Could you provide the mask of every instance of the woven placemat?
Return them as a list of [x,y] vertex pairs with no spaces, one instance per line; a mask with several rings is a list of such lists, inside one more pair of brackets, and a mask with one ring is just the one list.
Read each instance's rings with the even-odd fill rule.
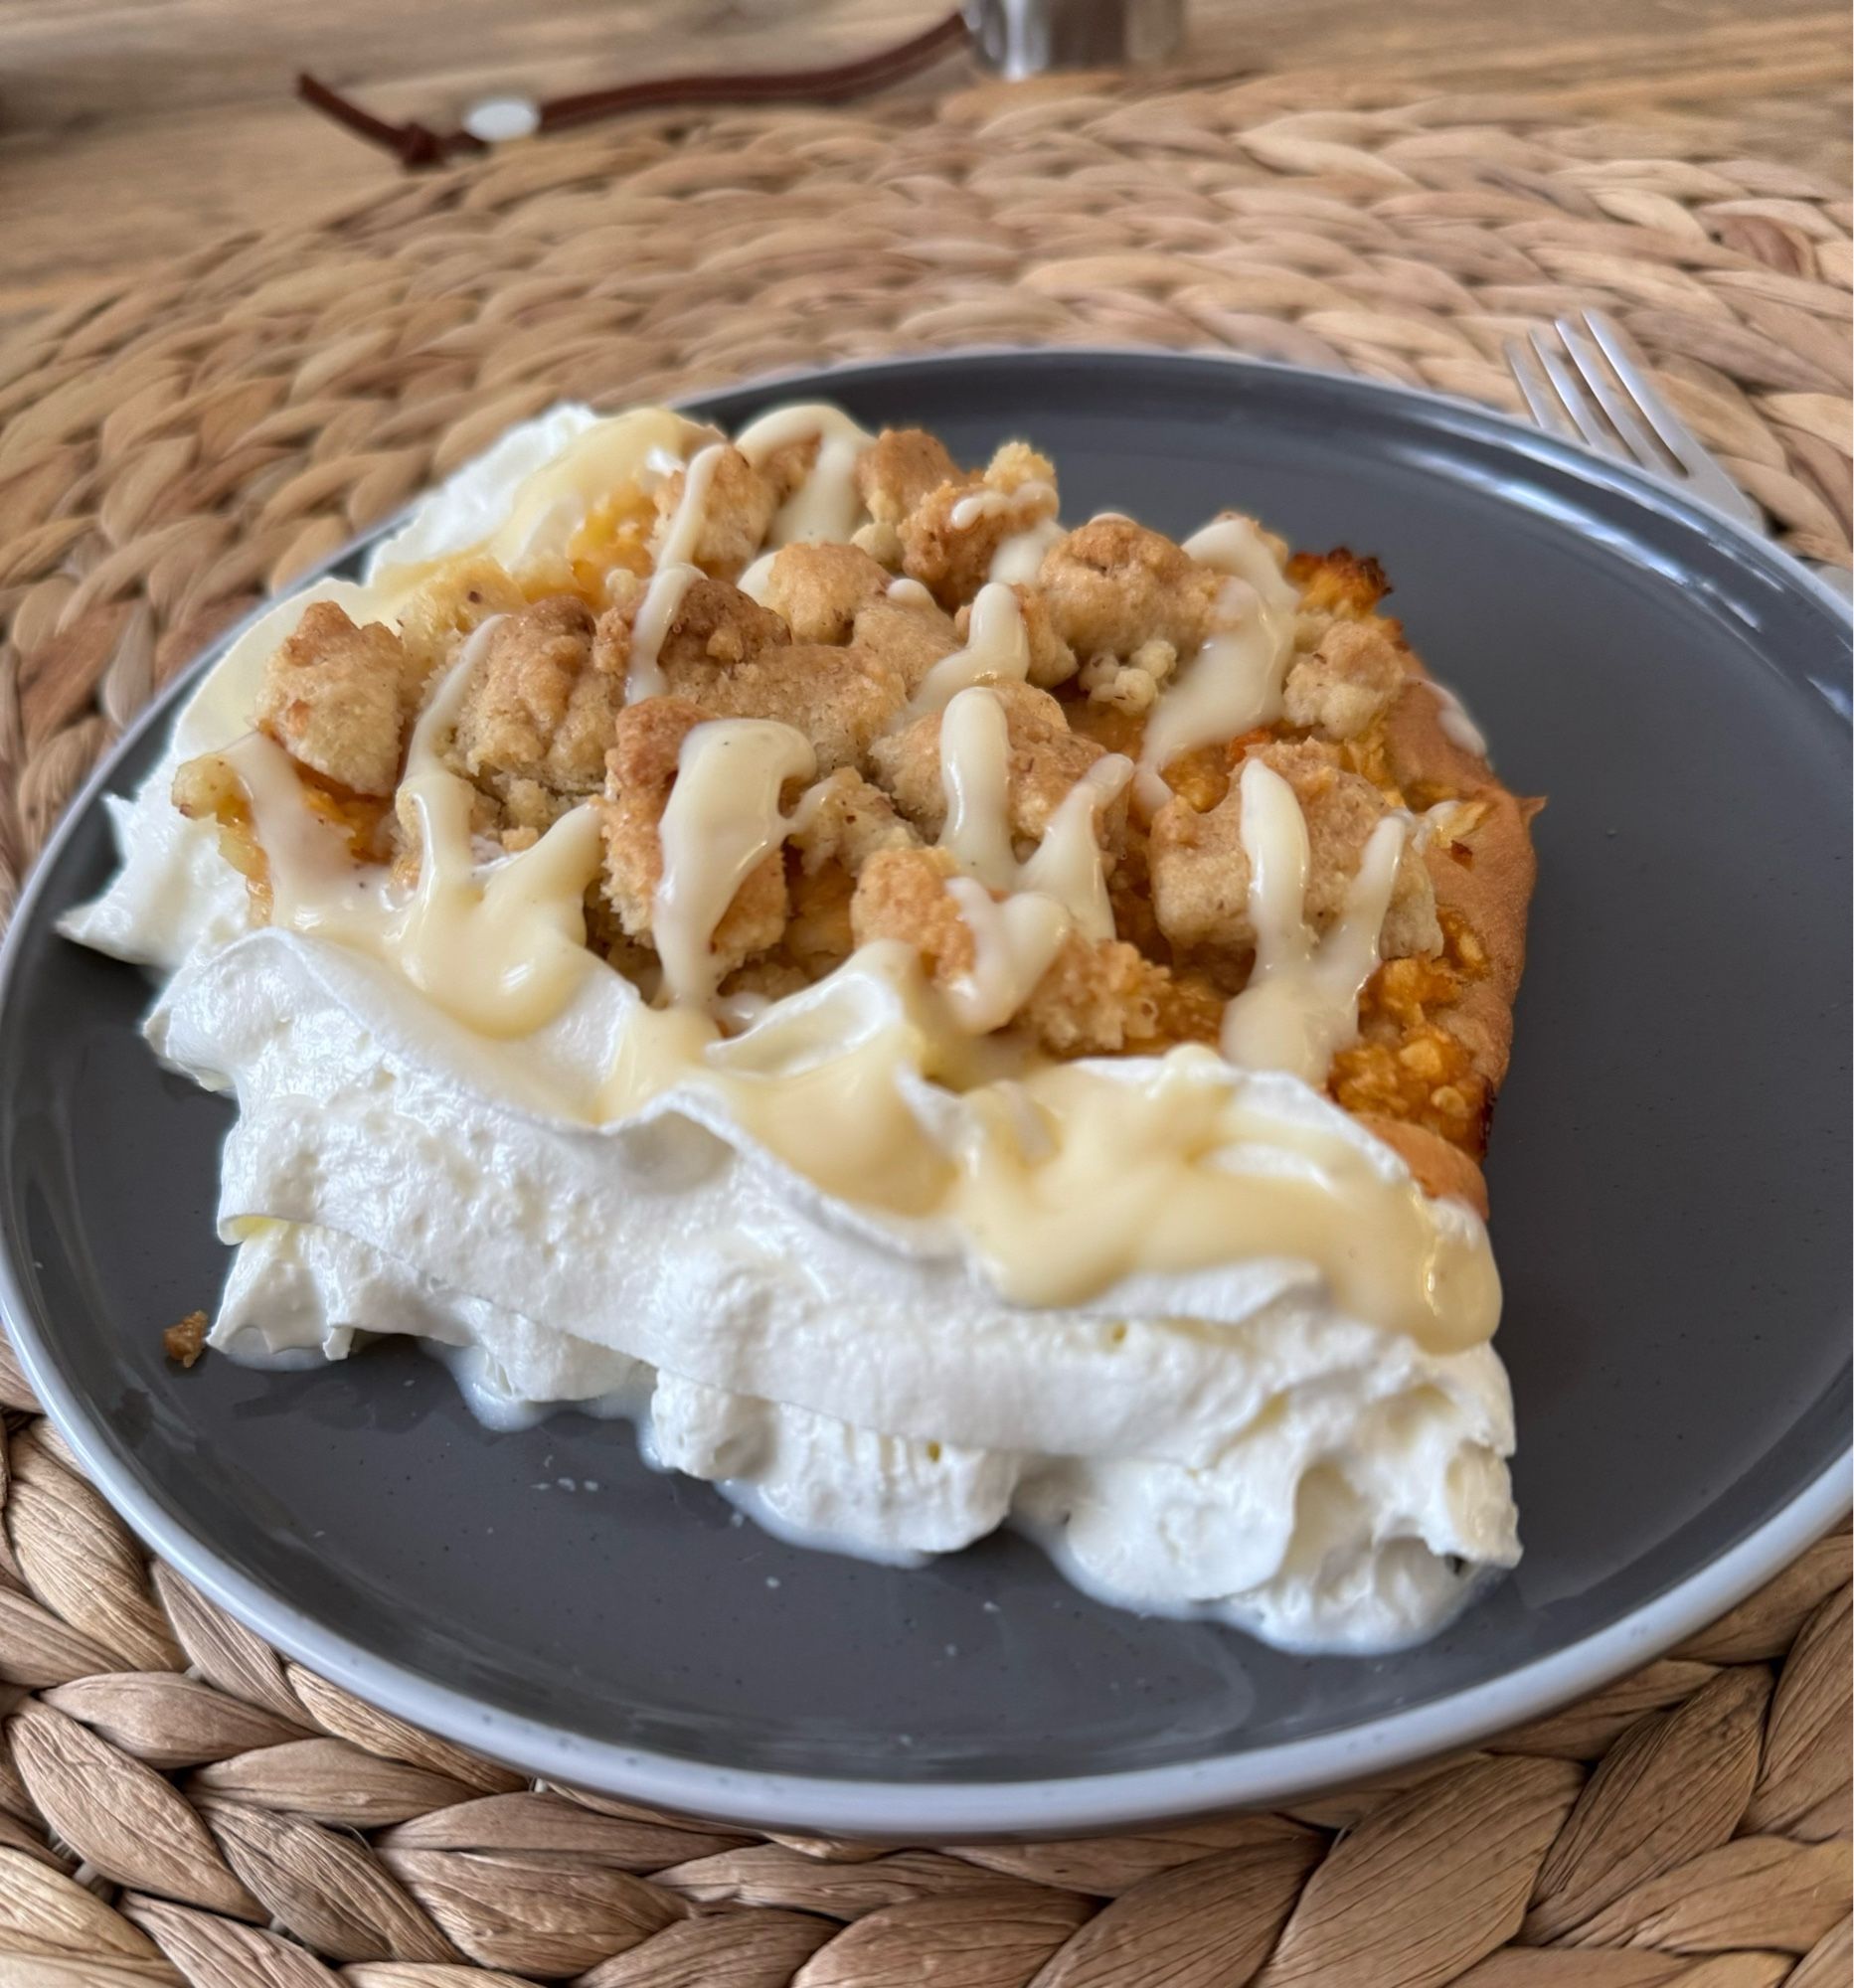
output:
[[[1848,558],[1849,206],[1837,188],[1738,153],[1730,127],[1566,125],[1535,105],[1487,98],[1310,111],[1306,84],[1067,82],[861,112],[685,113],[405,184],[379,205],[307,232],[229,243],[148,284],[50,317],[0,351],[0,882],[10,891],[87,765],[150,692],[217,628],[523,417],[565,394],[617,404],[835,358],[970,343],[1130,342],[1243,350],[1513,404],[1500,353],[1507,332],[1584,303],[1610,310],[1652,358],[1664,390],[1805,555]],[[527,1781],[381,1715],[273,1653],[141,1551],[82,1476],[1,1357],[8,1439],[0,1472],[0,1987],[426,1988],[579,1978],[590,1988],[1146,1988],[1325,1987],[1839,1988],[1849,1980],[1849,1561],[1846,1535],[1824,1541],[1715,1629],[1595,1698],[1472,1754],[1286,1811],[1089,1842],[924,1851],[737,1834]]]

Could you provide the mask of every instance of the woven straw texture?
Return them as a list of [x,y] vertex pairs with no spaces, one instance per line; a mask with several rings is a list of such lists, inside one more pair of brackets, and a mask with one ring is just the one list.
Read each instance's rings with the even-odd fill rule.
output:
[[[1452,99],[1393,110],[1307,110],[1304,85],[1067,83],[874,110],[667,116],[405,184],[382,204],[305,233],[234,242],[148,285],[44,320],[0,353],[0,883],[10,892],[80,778],[116,730],[215,629],[558,396],[621,403],[827,360],[956,344],[1113,342],[1238,349],[1515,405],[1500,356],[1507,333],[1584,303],[1609,309],[1653,359],[1663,389],[1805,555],[1848,559],[1849,211],[1839,189],[1737,153],[1730,128],[1571,126],[1524,102]],[[572,1979],[591,1988],[1839,1988],[1850,1979],[1848,1538],[1827,1539],[1728,1620],[1608,1691],[1477,1752],[1295,1810],[1097,1841],[925,1851],[740,1835],[526,1781],[368,1708],[275,1654],[142,1553],[75,1467],[0,1348],[0,1988],[444,1988]]]

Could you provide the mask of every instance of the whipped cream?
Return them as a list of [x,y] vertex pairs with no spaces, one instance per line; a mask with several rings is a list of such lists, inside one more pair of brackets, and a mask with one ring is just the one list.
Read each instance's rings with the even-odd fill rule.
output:
[[[658,412],[606,421],[566,407],[515,432],[436,492],[375,556],[361,584],[323,580],[272,610],[202,680],[137,797],[109,804],[124,862],[108,891],[66,922],[68,935],[164,976],[146,1033],[166,1062],[238,1100],[221,1176],[220,1234],[237,1247],[211,1341],[234,1357],[289,1363],[345,1357],[367,1333],[409,1332],[446,1354],[480,1413],[507,1419],[573,1402],[635,1417],[652,1460],[710,1480],[782,1535],[891,1561],[956,1550],[1009,1520],[1026,1527],[1079,1585],[1131,1608],[1212,1613],[1294,1649],[1383,1650],[1431,1634],[1482,1572],[1516,1560],[1510,1396],[1490,1340],[1499,1298],[1481,1224],[1465,1207],[1421,1196],[1400,1159],[1289,1071],[1238,1069],[1205,1049],[1002,1074],[960,1068],[911,952],[877,945],[730,1040],[702,1013],[648,1009],[632,984],[584,951],[509,1028],[417,971],[552,842],[422,886],[458,896],[452,918],[288,916],[253,929],[244,882],[168,797],[179,764],[245,736],[264,661],[312,598],[336,599],[357,622],[390,617],[438,559],[476,545],[509,562],[563,550],[591,503],[654,459],[657,473],[699,460],[712,434]],[[778,538],[853,528],[848,427],[796,409],[758,425],[751,454],[821,432],[824,488],[780,514]],[[1184,1176],[1135,1163],[1163,1129],[1188,1120],[1216,1162]],[[1254,656],[1205,658],[1221,671],[1272,674],[1276,633],[1264,615]],[[1351,1227],[1327,1259],[1317,1245],[1334,1197]]]

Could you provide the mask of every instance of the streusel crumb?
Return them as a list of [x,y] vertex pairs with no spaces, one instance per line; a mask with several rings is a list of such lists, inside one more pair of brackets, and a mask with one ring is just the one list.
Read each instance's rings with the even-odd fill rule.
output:
[[[648,941],[652,933],[655,897],[663,872],[660,825],[676,776],[683,742],[710,715],[686,700],[659,696],[626,707],[619,716],[607,761],[605,793],[599,809],[605,849],[605,893],[627,937]],[[787,898],[783,863],[776,851],[762,860],[745,879],[713,934],[713,949],[727,972],[777,943],[786,923]]]
[[205,1310],[194,1310],[163,1331],[163,1349],[166,1359],[189,1370],[201,1357],[205,1349],[209,1323]]
[[[1053,690],[1076,675],[1079,666],[1075,653],[1057,632],[1044,594],[1037,587],[1019,582],[1011,584],[1023,624],[1029,656],[1028,681],[1037,688]],[[956,632],[962,641],[969,639],[971,607],[961,607],[955,620]]]
[[907,701],[906,683],[897,667],[878,652],[855,647],[792,643],[768,648],[733,667],[702,665],[665,669],[671,692],[710,718],[763,719],[785,724],[803,733],[813,744],[820,773],[861,763],[879,737],[900,716]]
[[[1070,731],[1064,706],[1053,696],[1023,683],[1003,682],[987,687],[1003,707],[1009,744],[1007,809],[1011,833],[1032,842],[1040,838],[1068,790],[1104,754],[1101,746]],[[893,798],[898,807],[927,837],[936,837],[945,823],[946,803],[940,760],[941,713],[929,713],[875,741],[870,752],[873,777]],[[1107,811],[1110,819],[1124,816],[1124,798]]]
[[873,559],[849,545],[794,544],[776,553],[767,574],[764,591],[766,607],[783,620],[794,640],[805,643],[840,644],[849,640],[860,609],[885,597],[891,576]]
[[855,487],[875,524],[897,528],[939,487],[967,480],[938,438],[919,429],[885,430],[857,462]]
[[595,664],[592,613],[577,595],[553,595],[496,621],[485,633],[455,730],[453,751],[464,772],[486,792],[518,807],[516,819],[536,826],[534,815],[555,812],[597,790],[603,779],[604,759],[622,698],[622,682]]
[[295,630],[268,659],[253,720],[301,764],[359,794],[391,796],[398,782],[405,651],[398,633],[377,622],[358,627],[337,603],[318,600],[305,609]]
[[1059,504],[1053,464],[1022,443],[1006,443],[981,475],[953,475],[927,490],[896,521],[905,575],[925,584],[943,607],[952,608],[969,600],[989,579],[992,561],[1006,540],[1024,533],[1055,516]]
[[[661,978],[653,942],[663,816],[687,738],[712,719],[762,719],[796,729],[813,747],[817,777],[781,795],[783,843],[751,868],[712,938],[724,994],[778,999],[830,972],[872,938],[912,945],[930,983],[951,987],[974,970],[979,944],[950,886],[965,859],[989,876],[1032,859],[1069,793],[1108,751],[1139,761],[1153,711],[1215,661],[1204,645],[1248,595],[1183,544],[1110,512],[1063,532],[1055,466],[1026,442],[1007,441],[982,468],[965,468],[926,430],[890,429],[829,470],[862,508],[844,543],[765,541],[803,528],[804,506],[780,510],[825,463],[817,438],[798,438],[756,460],[718,443],[693,492],[687,463],[596,497],[561,547],[506,567],[479,551],[437,563],[389,627],[316,602],[267,662],[253,721],[290,755],[306,804],[364,859],[418,875],[418,812],[398,790],[416,721],[442,680],[456,715],[436,741],[446,765],[469,781],[478,851],[526,852],[572,809],[595,810],[604,861],[586,899],[587,941],[652,998]],[[1147,1054],[1219,1038],[1225,1003],[1248,984],[1257,944],[1243,817],[1243,766],[1253,754],[1289,783],[1307,830],[1304,918],[1317,939],[1341,917],[1375,828],[1395,813],[1406,836],[1353,1043],[1333,1060],[1328,1092],[1407,1156],[1424,1182],[1479,1203],[1477,1159],[1508,1053],[1531,874],[1530,813],[1441,725],[1442,707],[1382,601],[1389,585],[1375,562],[1344,550],[1296,555],[1264,531],[1259,543],[1298,594],[1267,723],[1190,743],[1091,817],[1111,937],[1079,913],[1007,1027],[1051,1056]],[[995,573],[1012,597],[986,609],[1021,622],[1026,681],[1012,652],[977,686],[1001,708],[1006,746],[1001,844],[983,859],[941,848],[956,771],[942,757],[944,715],[917,705],[929,672],[970,640],[976,600]],[[212,753],[179,769],[176,804],[213,824],[261,920],[272,915],[270,871],[235,761]],[[658,574],[672,529],[696,576]]]
[[[662,632],[655,661],[671,681],[698,681],[709,669],[742,663],[792,640],[790,632],[782,618],[726,581],[705,577],[689,582]],[[598,619],[595,641],[602,668],[616,676],[628,676],[634,626],[643,597],[640,592],[615,604]]]
[[1056,632],[1079,655],[1091,660],[1105,656],[1127,659],[1149,642],[1162,641],[1176,651],[1196,651],[1209,631],[1213,610],[1224,577],[1195,561],[1171,540],[1120,517],[1100,517],[1075,530],[1049,549],[1037,577]]
[[[1118,940],[1092,941],[1071,931],[1025,1003],[1020,1017],[1050,1054],[1066,1057],[1147,1051],[1185,1041],[1214,1041],[1222,1004],[1205,998],[1197,985],[1180,986],[1167,968],[1145,958],[1134,945]],[[924,848],[878,852],[865,864],[857,880],[851,914],[855,940],[896,939],[915,947],[935,984],[949,987],[972,972],[977,958],[973,937],[947,886],[958,870],[944,850]]]
[[856,616],[852,638],[861,649],[881,655],[898,669],[911,698],[934,664],[963,647],[953,620],[934,602],[900,601],[884,597],[862,607]]
[[[759,550],[778,504],[780,491],[773,479],[755,467],[739,449],[726,445],[716,462],[703,508],[703,523],[686,558],[713,578],[735,580]],[[687,471],[679,468],[664,480],[656,492],[658,521],[652,547],[660,553],[672,519],[678,514],[687,485]]]
[[1380,720],[1407,676],[1397,645],[1380,629],[1361,621],[1334,621],[1310,654],[1294,662],[1283,687],[1283,715],[1289,724],[1337,741],[1354,741]]
[[496,561],[482,554],[448,563],[422,584],[401,612],[399,630],[407,665],[402,675],[402,701],[409,713],[416,710],[431,677],[452,659],[463,641],[490,617],[516,611],[528,604],[524,589]]
[[[1164,804],[1152,820],[1149,852],[1154,910],[1161,929],[1177,947],[1253,950],[1256,938],[1249,901],[1250,861],[1242,839],[1241,783],[1235,780],[1220,803],[1201,814],[1181,797]],[[1372,833],[1386,812],[1380,794],[1364,779],[1343,769],[1331,745],[1310,741],[1258,746],[1255,755],[1288,781],[1305,819],[1309,851],[1304,903],[1307,921],[1323,932],[1338,918]],[[1406,840],[1380,941],[1387,957],[1440,949],[1432,882],[1420,855]]]

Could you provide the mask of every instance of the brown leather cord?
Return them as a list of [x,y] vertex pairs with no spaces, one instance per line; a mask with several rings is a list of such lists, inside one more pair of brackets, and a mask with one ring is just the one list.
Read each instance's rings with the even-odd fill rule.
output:
[[[931,27],[902,43],[846,63],[813,70],[671,76],[549,99],[536,105],[540,132],[551,132],[639,109],[686,105],[785,101],[838,101],[896,83],[967,43],[970,35],[962,13],[956,10]],[[461,128],[441,133],[418,121],[396,123],[380,118],[305,71],[297,76],[298,98],[357,136],[395,154],[407,169],[442,164],[455,153],[480,153],[489,149],[484,140]]]
[[481,153],[488,149],[484,141],[461,129],[440,134],[414,120],[399,125],[377,117],[304,71],[295,79],[298,98],[359,137],[395,154],[406,169],[442,164],[455,152]]

